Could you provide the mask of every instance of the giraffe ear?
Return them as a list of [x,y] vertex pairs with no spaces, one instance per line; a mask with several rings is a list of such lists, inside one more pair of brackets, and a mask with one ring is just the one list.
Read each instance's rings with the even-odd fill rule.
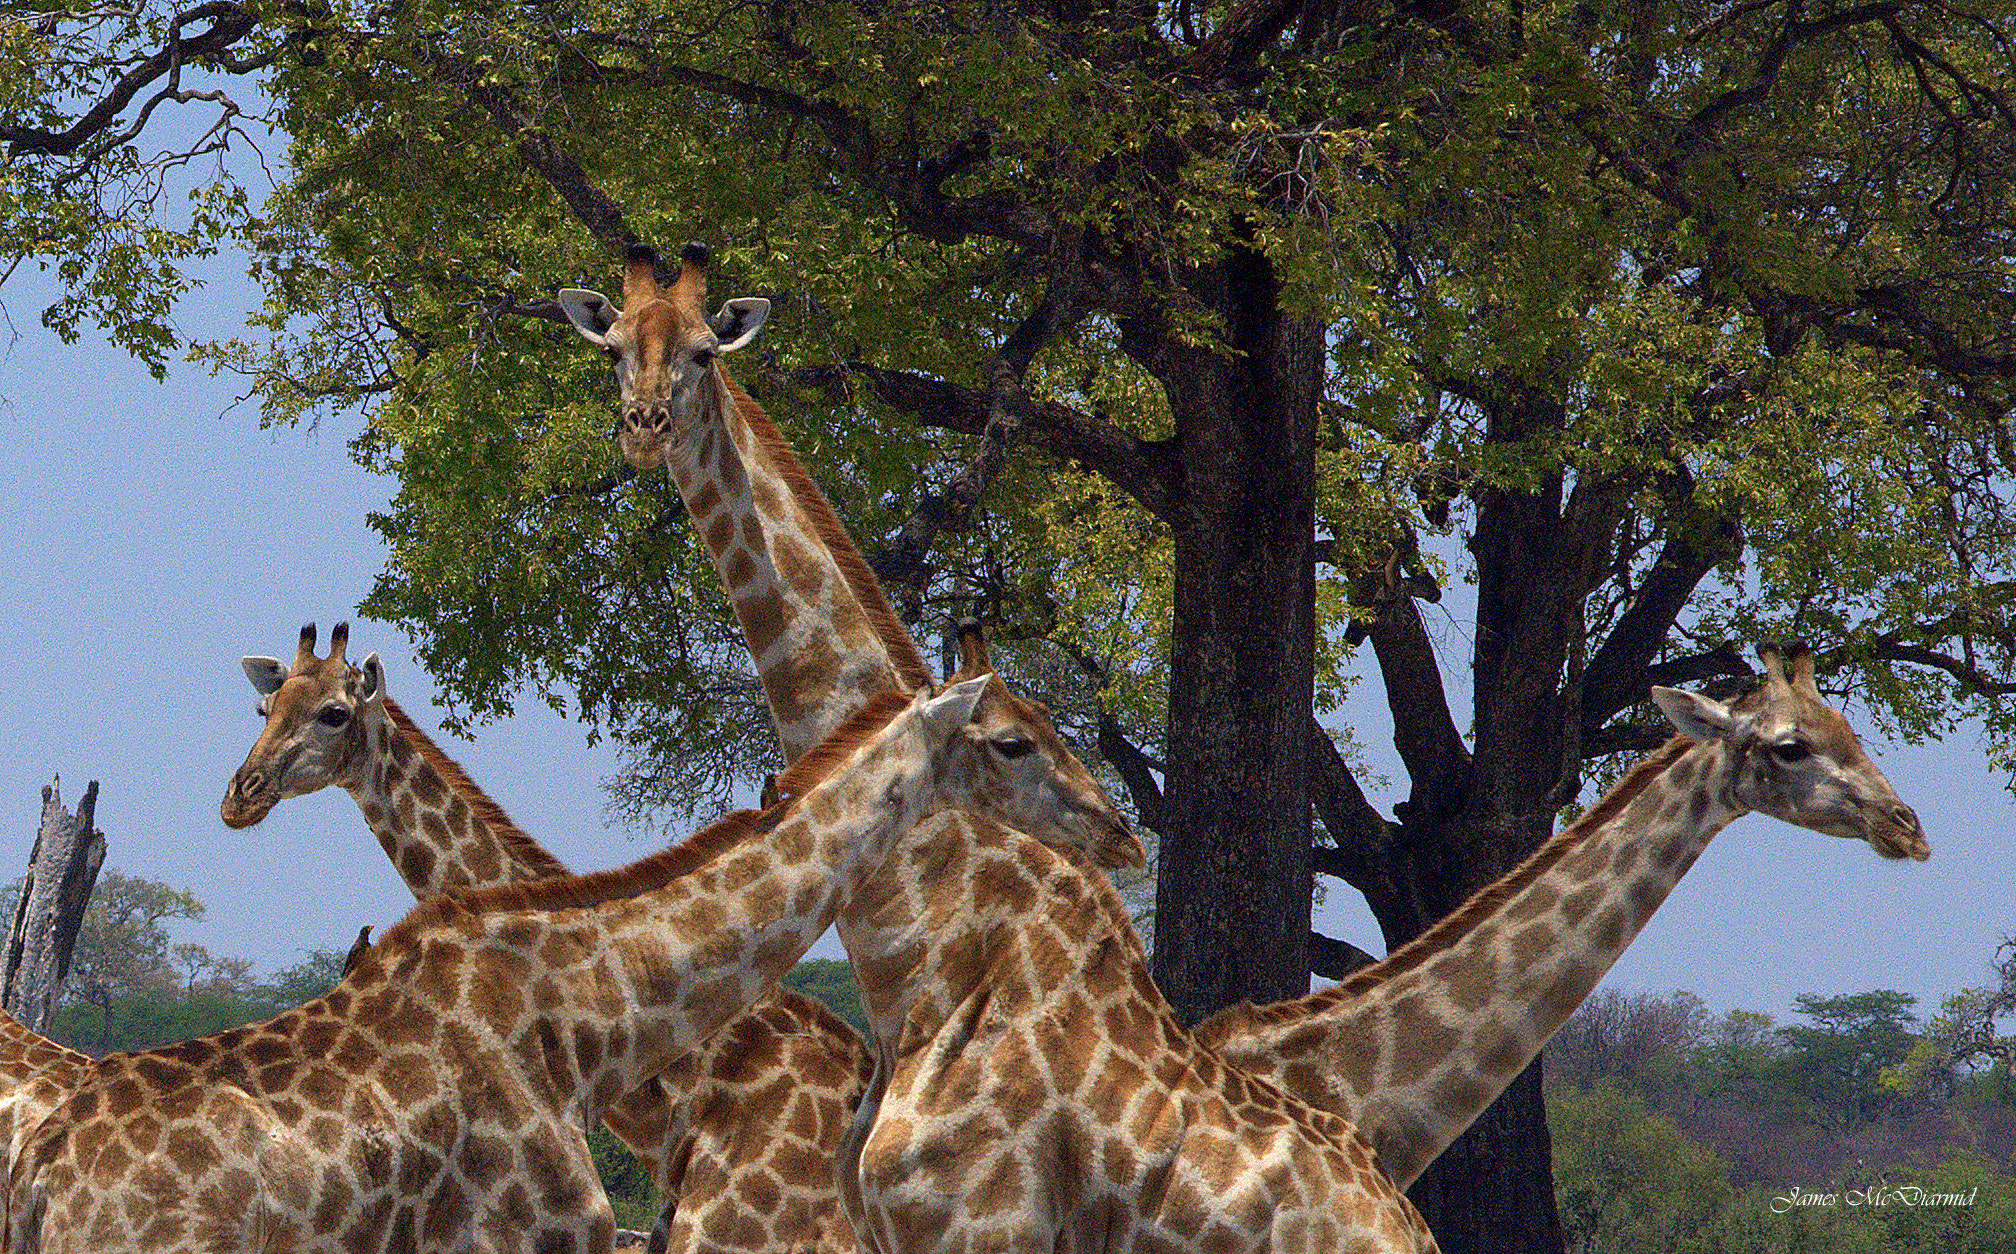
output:
[[378,654],[374,651],[358,665],[365,681],[360,700],[367,703],[378,699],[384,693],[384,683],[382,665]]
[[602,294],[586,289],[562,289],[555,297],[569,321],[583,337],[600,347],[607,347],[606,333],[619,316],[617,309]]
[[272,694],[281,687],[288,675],[288,668],[278,660],[270,657],[246,656],[241,659],[241,665],[248,679],[257,692],[263,696]]
[[728,299],[719,312],[709,320],[709,326],[719,341],[716,348],[717,353],[732,352],[744,347],[753,340],[767,318],[770,303],[767,299],[758,297]]
[[1750,720],[1736,713],[1723,703],[1703,695],[1672,688],[1655,686],[1651,690],[1652,699],[1678,731],[1694,739],[1703,741],[1733,739],[1749,728]]
[[926,697],[920,695],[921,717],[932,740],[937,743],[948,742],[958,730],[972,721],[975,711],[987,688],[988,676],[951,685],[937,695]]

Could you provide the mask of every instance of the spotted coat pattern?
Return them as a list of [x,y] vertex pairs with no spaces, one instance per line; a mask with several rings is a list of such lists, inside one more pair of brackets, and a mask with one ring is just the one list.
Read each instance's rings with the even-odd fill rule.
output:
[[1395,1254],[1436,1248],[1423,1221],[1349,1123],[1230,1065],[1183,1030],[1147,974],[1142,946],[1112,888],[1079,858],[995,825],[939,814],[907,834],[842,911],[841,932],[860,979],[883,1068],[849,1139],[842,1187],[864,1249],[879,1254],[1033,1254],[1057,1250],[1176,1254]]
[[615,1229],[585,1146],[585,1119],[647,1082],[753,1002],[833,921],[843,891],[924,813],[949,805],[984,810],[999,796],[1012,808],[994,817],[1042,830],[1082,828],[1096,786],[1084,777],[1064,780],[1067,804],[1045,803],[1049,764],[1033,755],[1007,755],[973,720],[985,686],[974,682],[891,709],[870,710],[835,751],[785,781],[796,801],[719,824],[680,846],[617,872],[475,892],[424,903],[367,952],[333,993],[266,1023],[164,1049],[102,1059],[24,1146],[10,1181],[9,1251],[60,1254],[234,1250],[486,1250],[584,1254],[609,1248]]

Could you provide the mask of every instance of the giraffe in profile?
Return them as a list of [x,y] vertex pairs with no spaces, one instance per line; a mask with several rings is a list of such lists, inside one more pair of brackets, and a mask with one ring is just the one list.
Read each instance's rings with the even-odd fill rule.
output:
[[1916,813],[1899,798],[1843,716],[1825,703],[1816,686],[1810,649],[1760,645],[1765,674],[1751,692],[1730,704],[1673,689],[1653,688],[1651,696],[1680,733],[1642,761],[1577,821],[1557,833],[1512,871],[1379,963],[1306,998],[1271,1005],[1230,1007],[1197,1026],[1195,1034],[1233,1065],[1271,1077],[1306,1101],[1349,1118],[1377,1148],[1382,1166],[1403,1186],[1412,1182],[1519,1074],[1609,970],[1718,831],[1753,810],[1822,834],[1864,841],[1885,858],[1925,860],[1931,852]]
[[601,1253],[614,1231],[586,1146],[585,1125],[599,1107],[637,1089],[756,1000],[832,922],[846,895],[923,813],[948,804],[988,813],[1064,843],[1084,843],[1123,823],[1074,760],[1020,747],[1046,729],[1019,725],[1012,708],[983,708],[986,685],[978,680],[868,706],[780,781],[790,798],[771,811],[734,815],[681,845],[614,872],[480,890],[423,903],[366,952],[334,992],[259,1026],[100,1061],[27,1142],[11,1176],[7,1249],[15,1254],[386,1249]]
[[[832,1182],[833,1154],[872,1073],[872,1060],[856,1031],[815,1000],[779,987],[694,1051],[602,1110],[603,1123],[640,1158],[665,1202],[661,1247],[677,1254],[753,1254],[789,1250],[847,1254],[855,1246]],[[317,656],[314,626],[303,627],[291,665],[264,656],[243,659],[266,722],[221,804],[225,824],[240,829],[262,820],[280,800],[338,785],[351,794],[388,857],[417,898],[564,878],[567,869],[509,818],[389,695],[376,653],[354,666],[347,660],[348,624],[332,629],[327,656]]]

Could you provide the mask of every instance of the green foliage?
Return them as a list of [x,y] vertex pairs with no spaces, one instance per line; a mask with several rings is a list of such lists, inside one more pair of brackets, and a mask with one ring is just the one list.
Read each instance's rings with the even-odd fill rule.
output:
[[1815,1119],[1844,1130],[1872,1121],[1899,1100],[1899,1096],[1881,1082],[1884,1071],[1903,1062],[1913,1050],[1915,1017],[1910,1010],[1917,998],[1892,990],[1874,990],[1862,993],[1830,997],[1802,993],[1795,999],[1799,1012],[1813,1022],[1811,1026],[1791,1025],[1778,1030],[1787,1050],[1777,1064],[1775,1079],[1793,1099],[1803,1103]]
[[850,963],[844,960],[809,958],[801,961],[780,980],[782,986],[819,1001],[865,1036],[870,1036],[870,1028],[860,1002],[859,989]]
[[275,973],[265,984],[265,994],[283,1008],[299,1005],[332,991],[342,978],[346,956],[346,952],[333,949],[315,949],[304,952],[302,961]]
[[1554,1134],[1556,1188],[1564,1234],[1570,1251],[1612,1254],[1673,1250],[1728,1204],[1727,1166],[1711,1151],[1690,1140],[1671,1121],[1650,1112],[1641,1098],[1606,1081],[1589,1090],[1560,1092],[1550,1103],[1550,1123]]
[[[166,964],[141,980],[138,986],[94,997],[72,990],[59,1006],[51,1027],[52,1039],[91,1053],[148,1048],[203,1036],[271,1018],[332,989],[340,979],[345,955],[338,950],[307,950],[301,962],[281,970],[263,982],[249,978],[250,962],[243,959],[208,959],[209,968],[221,966],[231,975],[183,984]],[[200,946],[182,945],[176,950],[201,950]]]
[[[1969,11],[1869,8],[1809,22],[1770,4],[1712,12],[1693,2],[1491,9],[1430,26],[1417,14],[1157,5],[1119,21],[1114,10],[805,0],[747,8],[577,0],[561,6],[440,4],[229,9],[184,55],[220,82],[258,70],[288,144],[286,181],[263,205],[183,144],[153,164],[120,108],[82,115],[168,22],[166,7],[60,10],[44,23],[0,23],[0,107],[12,158],[0,181],[0,253],[63,266],[70,293],[49,317],[68,332],[93,318],[158,366],[172,343],[165,312],[187,284],[178,267],[233,233],[269,294],[253,338],[196,347],[211,367],[245,374],[275,424],[361,410],[356,456],[402,484],[376,526],[389,554],[365,611],[405,625],[461,721],[488,718],[525,694],[569,708],[630,746],[618,809],[643,821],[714,807],[771,763],[758,707],[711,569],[661,481],[612,470],[607,369],[567,331],[518,313],[562,285],[609,286],[607,251],[580,227],[586,192],[604,194],[636,237],[716,245],[717,297],[759,291],[777,301],[772,334],[736,369],[779,419],[858,536],[884,535],[974,450],[863,383],[857,366],[986,391],[990,352],[1049,297],[1069,289],[1083,309],[1024,372],[1030,396],[1150,442],[1174,431],[1160,355],[1221,335],[1188,284],[1235,239],[1251,241],[1284,281],[1284,307],[1330,329],[1316,524],[1332,558],[1319,592],[1319,710],[1338,700],[1353,674],[1343,626],[1374,615],[1394,571],[1429,565],[1416,540],[1481,529],[1490,494],[1575,495],[1566,519],[1603,539],[1559,596],[1579,608],[1571,656],[1594,657],[1659,571],[1700,570],[1633,656],[1709,656],[1722,640],[1808,634],[1890,729],[1917,738],[1979,714],[1999,747],[2016,742],[2006,641],[2016,556],[2006,441],[2013,193],[2006,106],[2008,0]],[[1083,671],[1081,723],[1103,702],[1151,759],[1161,752],[1171,597],[1168,532],[1097,463],[1060,473],[1027,453],[990,491],[982,527],[940,539],[929,580],[901,599],[931,629],[972,605]],[[204,190],[184,223],[165,228],[153,188],[168,170]],[[539,144],[572,160],[571,176],[527,164]]]
[[[1886,989],[1841,996],[1802,995],[1797,1006],[1809,1023],[1777,1028],[1766,1015],[1741,1010],[1710,1018],[1690,995],[1595,995],[1549,1048],[1548,1093],[1560,1214],[1570,1249],[1611,1254],[1978,1254],[2016,1248],[2016,1167],[2005,1151],[2015,1130],[1992,1074],[1946,1098],[1923,1092],[1909,1105],[1884,1101],[1871,1063],[1909,1045],[1911,998]],[[1822,1104],[1844,1104],[1853,1114],[1839,1117]]]
[[649,1232],[656,1222],[663,1203],[647,1170],[614,1135],[598,1125],[590,1130],[588,1141],[592,1157],[619,1227]]

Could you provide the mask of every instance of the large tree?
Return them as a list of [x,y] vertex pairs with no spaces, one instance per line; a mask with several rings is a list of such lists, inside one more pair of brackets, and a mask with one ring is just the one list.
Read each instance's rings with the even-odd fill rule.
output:
[[[602,366],[533,315],[554,286],[608,282],[614,245],[706,238],[739,288],[779,299],[767,356],[741,376],[783,418],[909,611],[926,625],[981,602],[1027,641],[1030,674],[1059,690],[1162,841],[1155,972],[1181,1013],[1290,994],[1355,955],[1307,932],[1312,867],[1363,892],[1392,945],[1413,936],[1530,851],[1590,775],[1663,735],[1641,704],[1648,684],[1739,678],[1742,640],[1799,633],[1819,645],[1824,676],[1909,737],[1979,714],[2003,752],[2010,731],[2016,523],[2010,516],[2015,137],[2010,0],[1336,4],[1320,0],[1102,5],[773,0],[741,7],[549,1],[70,7],[0,24],[7,53],[0,237],[19,256],[63,255],[76,297],[51,315],[60,327],[105,310],[137,349],[154,352],[176,259],[235,223],[260,256],[270,335],[206,351],[256,379],[275,421],[355,402],[367,415],[357,454],[404,485],[380,520],[392,557],[367,609],[412,628],[451,698],[478,717],[530,684],[633,740],[636,799],[663,799],[663,762],[726,769],[752,760],[751,701],[705,560],[665,485],[615,471]],[[1537,1073],[1529,1073],[1413,1191],[1450,1251],[1558,1249]],[[233,77],[254,73],[292,142],[288,182],[255,216],[226,177],[172,230],[151,212],[143,122],[171,101],[231,124],[260,107]],[[1384,686],[1409,795],[1389,816],[1366,802],[1350,755],[1315,720],[1361,672]],[[1417,605],[1455,574],[1476,584],[1467,687],[1442,671]]]

